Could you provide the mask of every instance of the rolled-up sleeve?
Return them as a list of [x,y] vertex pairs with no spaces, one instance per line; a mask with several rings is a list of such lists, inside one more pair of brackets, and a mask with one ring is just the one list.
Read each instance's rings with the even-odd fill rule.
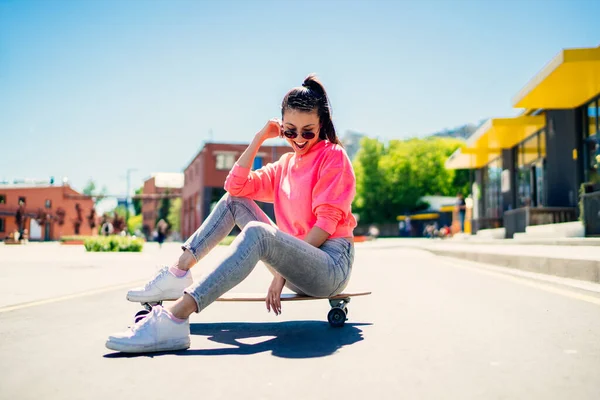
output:
[[318,181],[313,190],[313,212],[316,217],[316,221],[315,226],[319,227],[331,235],[335,232],[340,221],[346,218],[351,209],[351,205],[356,193],[355,176],[350,161],[344,152],[339,151],[334,153],[323,163]]
[[236,163],[230,171],[225,181],[224,188],[230,195],[238,197],[245,197],[265,202],[273,202],[276,171],[280,161],[268,164],[258,170],[252,171],[248,168],[243,167]]

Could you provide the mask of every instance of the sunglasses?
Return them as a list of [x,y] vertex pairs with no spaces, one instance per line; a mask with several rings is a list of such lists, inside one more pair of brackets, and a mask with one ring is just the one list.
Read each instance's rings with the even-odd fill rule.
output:
[[[298,133],[294,131],[286,130],[283,133],[286,137],[290,139],[294,139],[298,137]],[[315,137],[315,133],[310,131],[308,132],[302,132],[301,137],[307,140],[311,140]]]

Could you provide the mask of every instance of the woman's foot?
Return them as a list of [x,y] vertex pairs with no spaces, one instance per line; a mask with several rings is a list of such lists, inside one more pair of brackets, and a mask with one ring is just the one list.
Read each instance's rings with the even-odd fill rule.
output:
[[[157,302],[165,300],[176,300],[182,296],[185,289],[193,284],[193,280],[190,271],[171,271],[169,267],[163,267],[144,287],[134,288],[128,291],[127,296],[127,300],[134,302],[146,303],[147,302]],[[175,276],[177,275],[184,275],[182,276]]]
[[190,333],[189,320],[179,320],[171,315],[167,310],[160,306],[155,306],[149,314],[142,320],[126,331],[109,336],[105,346],[112,350],[128,353],[139,353],[163,351],[171,351],[187,349],[190,345]]

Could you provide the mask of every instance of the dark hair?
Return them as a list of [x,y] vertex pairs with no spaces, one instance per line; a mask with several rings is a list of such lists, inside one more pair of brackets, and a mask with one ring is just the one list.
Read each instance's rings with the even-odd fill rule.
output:
[[326,92],[322,84],[318,79],[315,74],[310,74],[305,79],[301,87],[297,87],[290,90],[285,96],[282,102],[281,108],[282,118],[286,110],[291,109],[306,112],[311,112],[316,110],[320,121],[320,131],[319,135],[320,139],[326,139],[335,144],[342,145],[336,134],[331,115],[331,106]]

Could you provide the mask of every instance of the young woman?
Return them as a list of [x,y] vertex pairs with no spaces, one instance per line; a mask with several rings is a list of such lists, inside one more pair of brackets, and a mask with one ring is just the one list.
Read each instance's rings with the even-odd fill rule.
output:
[[[187,349],[190,345],[189,315],[202,310],[246,278],[259,261],[263,261],[274,275],[267,293],[266,307],[277,315],[281,313],[280,296],[284,285],[293,291],[311,296],[328,296],[340,293],[348,284],[354,259],[353,230],[357,223],[350,210],[355,194],[355,175],[350,161],[338,138],[332,121],[329,101],[325,90],[315,75],[308,75],[301,87],[292,88],[284,97],[281,108],[282,120],[271,119],[255,137],[237,161],[224,182],[227,192],[204,222],[182,247],[184,251],[172,267],[164,267],[145,287],[129,290],[127,300],[138,302],[153,302],[169,299],[178,299],[170,308],[155,306],[150,314],[127,331],[109,336],[106,345],[109,349],[125,352],[142,352]],[[229,234],[236,224],[242,231],[230,246],[226,258],[199,282],[193,283],[189,269],[199,261],[225,237]],[[259,148],[267,139],[285,137],[294,151],[285,154],[277,161],[255,171],[249,170]],[[274,203],[277,227],[253,200]]]

